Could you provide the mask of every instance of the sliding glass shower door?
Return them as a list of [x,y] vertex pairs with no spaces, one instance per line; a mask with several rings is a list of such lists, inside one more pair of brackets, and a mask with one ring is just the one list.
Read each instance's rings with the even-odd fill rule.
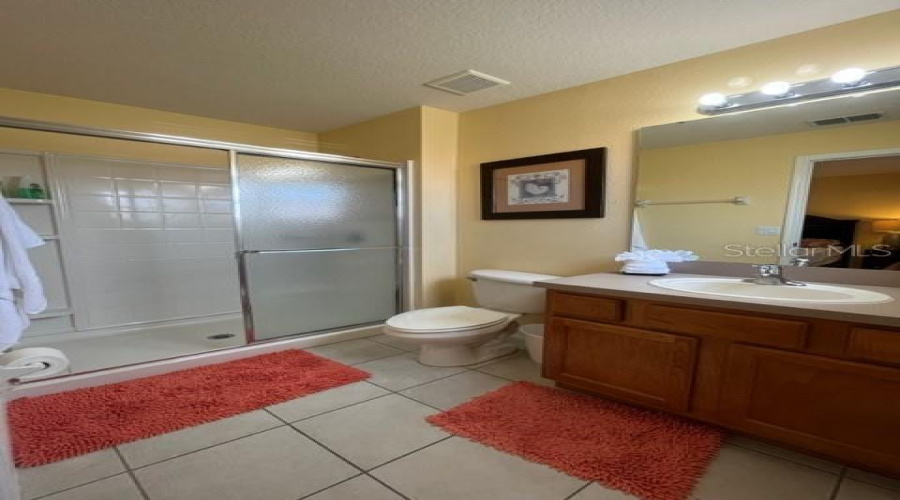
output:
[[398,169],[247,154],[236,154],[234,170],[239,238],[238,252],[245,317],[250,342],[379,322],[397,313],[401,306],[401,267],[402,249],[399,224]]

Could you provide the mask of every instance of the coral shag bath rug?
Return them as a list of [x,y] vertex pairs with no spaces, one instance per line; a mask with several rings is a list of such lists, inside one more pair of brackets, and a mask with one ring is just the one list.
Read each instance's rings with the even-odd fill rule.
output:
[[452,433],[535,462],[547,465],[578,478],[595,481],[607,486],[647,500],[686,500],[710,462],[717,454],[724,436],[718,429],[661,413],[632,407],[588,396],[535,385],[527,382],[517,382],[444,412],[428,417],[428,421]]
[[36,397],[16,399],[9,404],[9,417],[16,465],[23,467],[37,466],[150,437],[221,419],[368,378],[369,373],[296,349],[273,353],[107,385]]

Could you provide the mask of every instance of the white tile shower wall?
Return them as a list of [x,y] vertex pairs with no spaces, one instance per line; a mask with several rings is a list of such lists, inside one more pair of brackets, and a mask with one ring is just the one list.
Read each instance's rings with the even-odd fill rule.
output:
[[67,215],[63,223],[70,229],[76,277],[74,293],[81,297],[83,314],[77,319],[80,328],[87,329],[236,312],[240,310],[238,280],[234,257],[234,236],[231,218],[232,207],[228,172],[221,169],[166,165],[74,156],[58,156],[56,160],[55,172],[65,193]]

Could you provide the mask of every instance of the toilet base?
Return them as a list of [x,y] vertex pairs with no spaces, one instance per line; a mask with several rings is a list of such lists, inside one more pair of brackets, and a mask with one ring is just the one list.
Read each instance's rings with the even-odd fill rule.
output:
[[423,345],[420,351],[419,362],[425,365],[440,367],[465,366],[480,363],[512,354],[518,350],[517,346],[502,341],[493,341],[480,345]]

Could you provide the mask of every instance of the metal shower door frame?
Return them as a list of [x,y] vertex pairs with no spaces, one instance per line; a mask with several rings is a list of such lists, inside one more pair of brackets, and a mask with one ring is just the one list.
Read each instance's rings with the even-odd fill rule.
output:
[[[414,264],[413,239],[411,216],[411,182],[413,162],[394,163],[333,155],[307,154],[298,151],[286,154],[282,151],[263,154],[257,151],[248,151],[235,148],[229,151],[229,156],[235,236],[235,254],[240,284],[240,293],[246,340],[248,344],[259,342],[255,334],[247,261],[246,257],[250,254],[275,253],[266,251],[246,251],[242,221],[238,155],[244,154],[301,160],[306,160],[344,165],[394,170],[395,198],[396,202],[395,217],[396,224],[397,276],[396,303],[400,312],[413,309]],[[298,334],[304,336],[378,324],[376,322]],[[264,340],[278,340],[292,335]]]
[[[296,150],[163,134],[91,127],[62,123],[0,116],[0,127],[58,133],[81,136],[117,139],[219,150],[227,153],[232,180],[232,195],[236,194],[236,162],[238,154],[248,154],[341,164],[394,169],[396,174],[398,272],[398,304],[401,311],[414,309],[417,295],[418,253],[415,246],[418,239],[417,221],[412,209],[415,205],[415,163],[411,161],[401,162],[391,162]],[[252,335],[252,311],[247,309],[249,297],[244,287],[246,270],[236,261],[242,284],[240,294],[248,344],[254,342]],[[239,208],[239,199],[232,199],[234,226],[238,248],[242,248]],[[282,337],[265,341],[284,340]],[[331,331],[340,331],[348,328],[339,328]],[[250,317],[250,328],[246,328]]]

